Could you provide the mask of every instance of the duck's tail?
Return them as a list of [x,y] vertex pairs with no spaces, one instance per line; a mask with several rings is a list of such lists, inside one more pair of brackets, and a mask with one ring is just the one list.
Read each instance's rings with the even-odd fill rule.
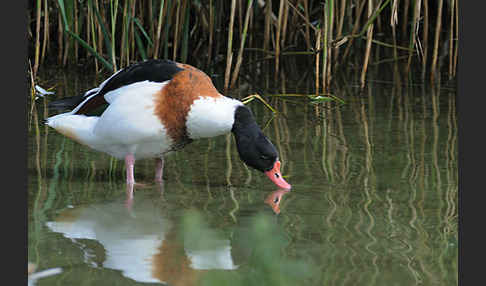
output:
[[75,115],[68,113],[61,114],[50,117],[45,120],[45,124],[53,128],[60,133],[68,137],[77,142],[85,145],[92,146],[96,143],[96,137],[93,131],[99,117],[95,116]]

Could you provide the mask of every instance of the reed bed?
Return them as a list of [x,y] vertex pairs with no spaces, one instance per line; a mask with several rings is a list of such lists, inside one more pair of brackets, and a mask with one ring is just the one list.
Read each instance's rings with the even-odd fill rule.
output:
[[421,81],[436,80],[443,69],[449,79],[454,79],[456,74],[458,51],[458,0],[438,1],[419,0],[411,1],[333,0],[323,1],[301,0],[250,0],[246,1],[180,0],[139,1],[131,0],[38,0],[29,2],[28,12],[30,37],[29,46],[29,58],[33,65],[34,77],[42,66],[55,64],[63,66],[82,64],[96,71],[113,72],[134,62],[151,58],[166,58],[178,61],[194,63],[204,69],[226,65],[224,72],[224,90],[233,89],[238,82],[240,71],[249,65],[247,59],[250,53],[257,54],[251,59],[273,61],[275,78],[279,79],[279,70],[286,57],[292,55],[306,55],[315,59],[314,73],[316,94],[328,92],[335,72],[341,69],[353,68],[362,73],[359,84],[363,89],[367,83],[369,62],[406,61],[408,66],[404,73],[411,73],[410,65],[421,66]]

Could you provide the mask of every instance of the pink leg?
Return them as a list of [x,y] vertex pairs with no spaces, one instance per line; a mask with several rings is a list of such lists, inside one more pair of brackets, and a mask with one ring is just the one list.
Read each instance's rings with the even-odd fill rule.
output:
[[163,157],[159,158],[157,158],[155,159],[156,163],[155,177],[155,181],[157,182],[161,182],[163,181],[162,177],[163,173],[163,169],[164,161]]
[[135,183],[134,176],[134,167],[135,159],[132,153],[125,156],[126,175],[127,183],[128,184],[133,184]]
[[133,200],[133,188],[134,184],[127,184],[126,195],[125,207],[126,207],[128,211],[130,211],[132,210]]

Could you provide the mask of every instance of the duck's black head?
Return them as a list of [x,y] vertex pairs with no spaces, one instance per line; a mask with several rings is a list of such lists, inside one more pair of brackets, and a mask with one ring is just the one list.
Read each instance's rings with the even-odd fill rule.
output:
[[282,178],[280,171],[280,162],[278,159],[278,153],[275,147],[263,133],[257,124],[250,109],[245,106],[238,106],[235,112],[235,121],[233,125],[232,131],[235,137],[238,152],[241,159],[249,166],[263,172],[278,186],[282,188],[290,189],[290,185]]

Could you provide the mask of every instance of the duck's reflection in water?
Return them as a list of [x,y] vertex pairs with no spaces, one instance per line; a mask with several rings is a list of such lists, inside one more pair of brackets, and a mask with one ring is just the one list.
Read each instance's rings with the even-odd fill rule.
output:
[[266,198],[264,202],[271,207],[274,212],[274,213],[279,214],[280,212],[280,204],[282,200],[284,195],[290,192],[289,190],[281,189],[280,189],[270,193]]
[[[232,270],[238,268],[233,262],[231,254],[231,245],[228,239],[213,241],[210,249],[194,249],[184,243],[176,231],[175,223],[168,216],[163,214],[165,208],[160,205],[161,200],[156,197],[148,195],[151,191],[137,193],[134,200],[133,195],[133,188],[127,187],[127,198],[109,202],[79,206],[65,210],[53,221],[47,222],[47,227],[54,232],[60,233],[65,237],[71,239],[81,246],[85,254],[85,262],[95,267],[98,265],[96,255],[106,255],[101,267],[122,271],[123,276],[139,282],[165,282],[171,285],[193,285],[204,271],[215,269],[224,270]],[[82,243],[82,239],[96,240],[103,245],[105,252],[93,255],[94,250],[87,249]]]

